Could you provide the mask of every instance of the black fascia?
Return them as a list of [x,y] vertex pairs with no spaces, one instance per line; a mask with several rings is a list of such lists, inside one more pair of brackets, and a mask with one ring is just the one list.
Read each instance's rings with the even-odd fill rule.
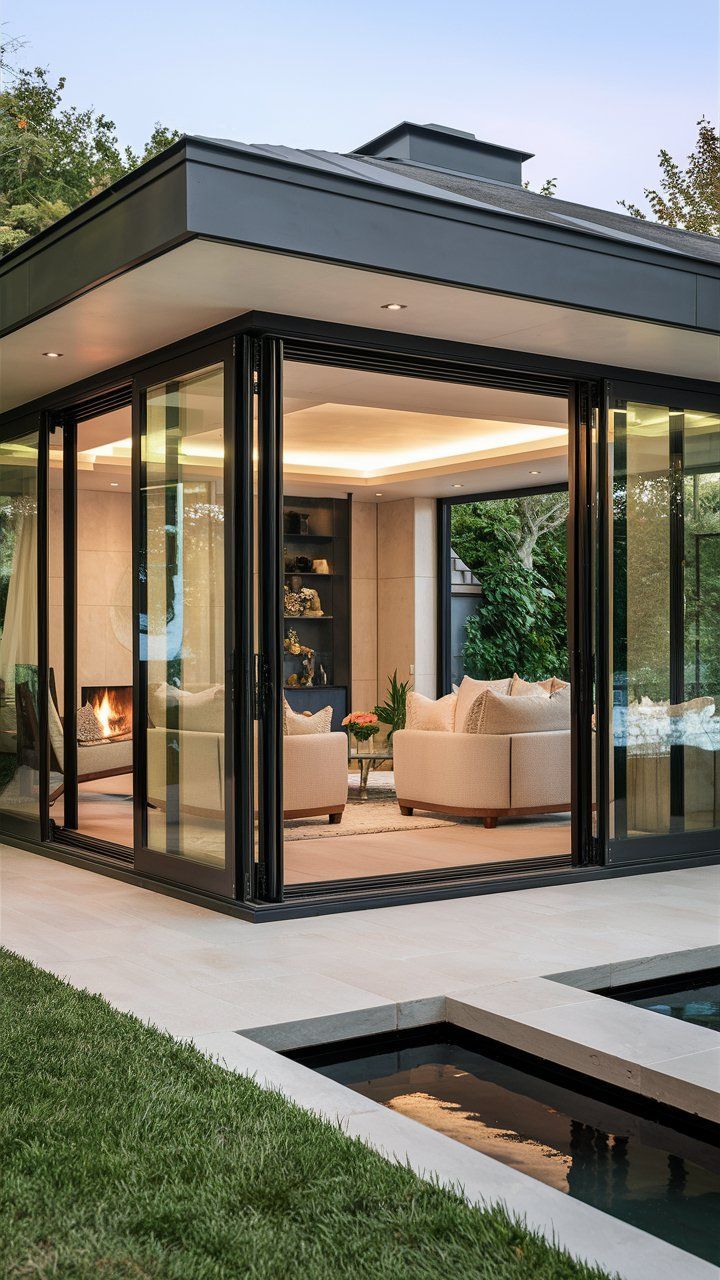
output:
[[199,237],[378,272],[688,328],[720,333],[720,264],[603,234],[598,229],[565,227],[447,197],[430,187],[425,191],[383,184],[340,169],[303,161],[301,152],[291,160],[221,142],[187,137],[0,261],[0,332],[10,332],[101,283],[192,238]]

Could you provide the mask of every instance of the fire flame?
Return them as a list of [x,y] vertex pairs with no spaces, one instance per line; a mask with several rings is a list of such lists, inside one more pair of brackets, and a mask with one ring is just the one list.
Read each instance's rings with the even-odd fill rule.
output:
[[92,704],[93,710],[100,726],[104,737],[109,738],[125,733],[129,729],[127,713],[120,699],[114,691],[106,688],[101,698],[97,695],[93,696]]

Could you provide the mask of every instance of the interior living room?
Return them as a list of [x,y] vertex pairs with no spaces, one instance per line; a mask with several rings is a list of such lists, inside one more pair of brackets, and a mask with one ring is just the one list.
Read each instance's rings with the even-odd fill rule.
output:
[[[76,423],[74,451],[67,447],[65,433],[57,430],[50,439],[48,478],[48,644],[49,666],[48,731],[50,747],[49,805],[51,818],[58,827],[72,826],[80,835],[132,850],[133,844],[133,656],[131,471],[131,407],[125,407]],[[65,786],[65,748],[63,730],[68,706],[74,708],[77,749],[77,813]],[[64,536],[67,486],[74,479],[76,494],[73,546],[66,548]],[[75,583],[74,618],[67,615],[74,603],[65,594],[65,574],[73,560]],[[66,638],[72,647],[70,664],[66,664]],[[70,685],[76,692],[70,701]]]
[[283,368],[284,596],[283,787],[285,884],[292,885],[570,857],[570,711],[566,619],[566,558],[568,403],[558,396],[288,360]]

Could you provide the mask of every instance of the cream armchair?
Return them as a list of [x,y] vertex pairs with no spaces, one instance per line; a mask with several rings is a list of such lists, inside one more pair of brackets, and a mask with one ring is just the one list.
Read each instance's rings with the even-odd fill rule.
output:
[[570,809],[570,730],[506,734],[458,733],[422,730],[399,730],[393,736],[395,783],[401,813],[408,815],[417,809],[482,819],[487,828],[496,826],[498,818],[565,811]]
[[285,819],[327,815],[331,824],[340,824],[348,793],[348,740],[343,732],[287,735],[283,737],[283,806]]

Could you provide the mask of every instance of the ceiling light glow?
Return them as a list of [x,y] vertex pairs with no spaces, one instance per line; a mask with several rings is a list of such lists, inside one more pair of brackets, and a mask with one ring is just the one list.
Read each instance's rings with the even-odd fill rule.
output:
[[62,358],[63,353],[52,351],[47,351],[42,353],[45,358],[55,359],[56,358]]
[[391,302],[386,304],[382,304],[381,309],[392,311],[399,311],[407,309],[407,305],[397,302]]
[[530,470],[529,473],[531,475],[540,475],[542,471],[538,470]]

